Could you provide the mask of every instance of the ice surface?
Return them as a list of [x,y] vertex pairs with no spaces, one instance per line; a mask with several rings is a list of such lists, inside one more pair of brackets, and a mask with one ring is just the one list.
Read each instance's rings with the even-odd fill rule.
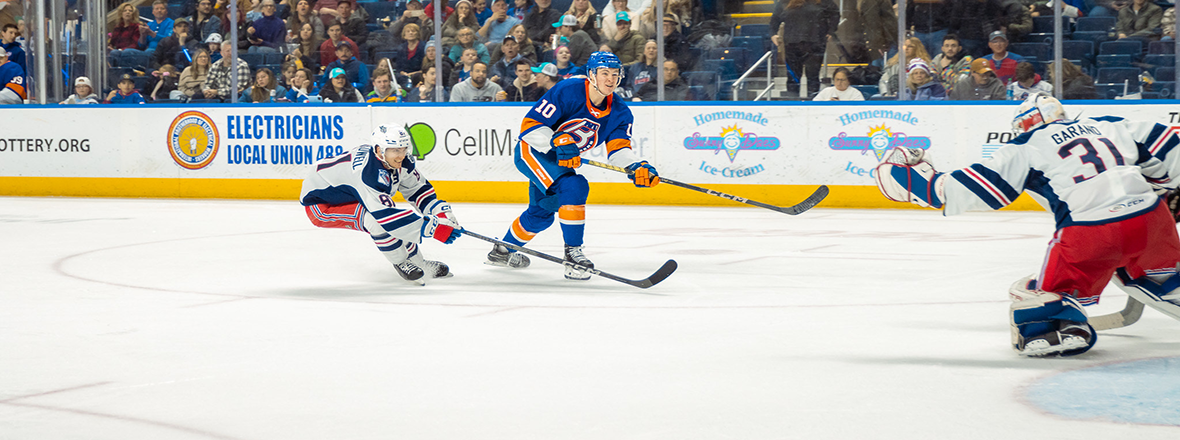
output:
[[[1048,213],[999,212],[944,218],[935,211],[819,209],[794,217],[752,208],[588,206],[587,252],[599,268],[629,278],[644,278],[671,257],[681,268],[661,284],[645,291],[597,277],[585,283],[563,280],[561,266],[536,259],[528,269],[513,270],[481,264],[491,245],[467,236],[448,246],[432,241],[422,246],[428,258],[445,260],[457,275],[418,288],[401,280],[362,232],[315,229],[295,202],[42,198],[0,198],[0,439],[897,439],[1098,438],[1173,439],[1180,435],[1176,396],[1149,390],[1158,382],[1177,390],[1180,323],[1148,309],[1139,324],[1102,334],[1095,349],[1080,358],[1019,359],[1009,347],[1006,288],[1015,280],[1038,270],[1053,226]],[[524,206],[457,204],[454,209],[465,228],[499,237]],[[1084,413],[1043,407],[1076,401],[1076,372],[1102,368],[1094,377],[1124,385],[1087,388]],[[560,256],[560,230],[556,226],[533,241],[534,249]],[[1126,296],[1111,287],[1097,313],[1120,309]],[[1103,401],[1119,401],[1119,415],[1139,411],[1139,417],[1121,418],[1103,413]]]

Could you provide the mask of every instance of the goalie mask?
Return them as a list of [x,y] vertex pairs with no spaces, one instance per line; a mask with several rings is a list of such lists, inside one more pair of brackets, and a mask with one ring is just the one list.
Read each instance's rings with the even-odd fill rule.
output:
[[1063,106],[1057,99],[1047,95],[1038,93],[1030,96],[1018,106],[1012,124],[1014,134],[1019,135],[1053,122],[1065,119],[1066,115]]
[[397,168],[386,161],[386,149],[404,149],[406,156],[413,158],[412,140],[409,134],[402,126],[395,124],[384,124],[375,128],[372,134],[372,147],[373,151],[381,162],[388,168]]

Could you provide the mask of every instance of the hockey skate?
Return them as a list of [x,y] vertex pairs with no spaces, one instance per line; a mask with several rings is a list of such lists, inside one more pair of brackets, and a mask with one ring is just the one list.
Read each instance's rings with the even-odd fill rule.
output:
[[421,285],[425,285],[424,276],[425,274],[421,267],[408,260],[394,266],[395,269],[402,278],[408,281]]
[[573,280],[587,280],[591,277],[585,269],[577,268],[569,263],[574,263],[589,268],[593,268],[594,264],[584,255],[583,246],[573,246],[565,245],[565,278]]
[[1087,325],[1072,324],[1063,326],[1059,331],[1051,332],[1025,340],[1022,348],[1018,347],[1019,353],[1024,356],[1037,357],[1060,355],[1067,356],[1080,353],[1076,350],[1084,351],[1090,344],[1091,333]]
[[488,253],[488,258],[485,264],[513,268],[524,268],[529,266],[530,260],[523,254],[519,252],[510,252],[504,245],[493,245],[492,251]]
[[425,274],[427,274],[432,278],[446,278],[454,276],[449,271],[449,266],[439,261],[429,260],[425,260],[422,268]]

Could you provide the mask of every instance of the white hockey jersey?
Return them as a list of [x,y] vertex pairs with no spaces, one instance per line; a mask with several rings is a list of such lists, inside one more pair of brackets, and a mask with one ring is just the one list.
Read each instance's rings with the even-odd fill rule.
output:
[[951,172],[946,184],[944,215],[952,215],[973,210],[998,209],[1011,203],[1025,190],[1041,196],[1055,216],[1058,229],[1068,226],[1110,223],[1135,216],[1154,208],[1159,200],[1149,182],[1173,188],[1177,182],[1171,182],[1167,172],[1178,162],[1172,150],[1180,140],[1162,124],[1126,121],[1118,117],[1109,116],[1051,123],[1020,135],[998,150],[991,159]]
[[[395,237],[415,243],[420,242],[422,214],[437,215],[446,204],[437,198],[433,186],[416,170],[415,163],[408,157],[404,159],[399,171],[392,171],[385,168],[374,154],[370,145],[363,145],[346,154],[323,159],[317,162],[307,178],[303,182],[300,201],[302,205],[307,206],[324,203],[331,205],[358,203],[373,216],[385,231]],[[396,207],[391,197],[398,191],[418,210]]]

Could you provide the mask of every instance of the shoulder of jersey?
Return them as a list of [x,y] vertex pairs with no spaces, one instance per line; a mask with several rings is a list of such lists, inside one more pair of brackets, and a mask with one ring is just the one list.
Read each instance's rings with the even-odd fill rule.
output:
[[368,162],[370,155],[371,157],[372,146],[368,144],[364,144],[353,150],[352,167],[355,172],[359,172],[364,169]]

